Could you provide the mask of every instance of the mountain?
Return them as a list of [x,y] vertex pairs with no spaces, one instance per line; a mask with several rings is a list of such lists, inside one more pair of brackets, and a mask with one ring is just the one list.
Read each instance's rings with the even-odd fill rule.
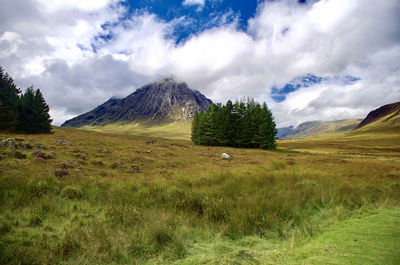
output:
[[293,126],[289,126],[287,127],[277,128],[277,132],[276,137],[278,139],[283,139],[288,135],[293,132],[294,128]]
[[400,102],[395,102],[397,103],[388,104],[381,107],[372,111],[368,114],[364,120],[362,120],[354,130],[377,130],[385,128],[388,129],[393,129],[395,128],[400,129]]
[[299,125],[294,129],[289,127],[282,128],[278,128],[278,132],[277,136],[281,139],[289,139],[314,137],[315,138],[320,137],[324,137],[342,133],[350,131],[354,128],[360,123],[361,119],[344,119],[346,120],[326,121],[312,121],[303,123]]
[[159,81],[155,83],[143,86],[125,98],[121,99],[112,98],[94,109],[65,122],[62,126],[66,127],[101,126],[112,124],[127,124],[134,121],[138,122],[142,121],[158,123],[159,124],[167,122],[182,121],[189,121],[195,111],[207,111],[212,104],[212,101],[199,92],[189,88],[186,83],[179,83],[172,79],[168,78]]

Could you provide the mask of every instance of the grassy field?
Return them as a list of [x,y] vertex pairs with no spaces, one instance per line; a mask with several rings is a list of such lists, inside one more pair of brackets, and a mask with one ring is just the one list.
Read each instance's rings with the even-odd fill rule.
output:
[[[11,137],[20,143],[41,144],[46,148],[42,151],[18,148],[18,152],[0,148],[0,264],[399,264],[400,256],[400,134],[351,133],[343,137],[308,140],[291,140],[279,142],[277,151],[195,146],[188,141],[146,137],[123,134],[110,134],[66,128],[55,128],[52,135],[30,135],[0,134],[0,139]],[[227,152],[235,158],[232,162],[220,160],[221,152]]]
[[344,119],[346,120],[324,121],[319,121],[307,122],[300,125],[290,134],[285,137],[289,139],[304,138],[317,138],[328,137],[344,133],[351,130],[357,126],[361,121],[360,119]]
[[157,124],[147,122],[141,122],[122,125],[116,124],[111,124],[103,126],[85,126],[81,129],[92,131],[120,134],[132,134],[141,136],[152,137],[159,137],[171,139],[184,140],[190,140],[191,136],[191,123],[187,122],[180,122],[178,121],[176,122]]

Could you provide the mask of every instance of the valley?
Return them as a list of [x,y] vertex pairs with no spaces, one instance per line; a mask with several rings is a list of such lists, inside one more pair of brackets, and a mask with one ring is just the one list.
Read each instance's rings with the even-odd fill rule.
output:
[[[395,231],[400,221],[399,211],[400,201],[400,134],[383,134],[378,135],[351,133],[343,137],[278,141],[278,149],[274,151],[220,147],[197,146],[188,141],[120,134],[103,133],[71,128],[54,127],[54,134],[40,135],[1,134],[1,139],[11,138],[18,143],[41,144],[45,150],[23,149],[1,149],[0,198],[0,263],[23,264],[251,264],[352,264],[397,264],[400,259],[398,250],[399,234]],[[371,232],[376,231],[382,240],[380,248],[371,248],[369,242],[376,242],[377,235]],[[220,158],[222,151],[234,156],[231,162]],[[345,234],[353,243],[343,244]],[[16,155],[17,151],[25,155],[25,159]]]

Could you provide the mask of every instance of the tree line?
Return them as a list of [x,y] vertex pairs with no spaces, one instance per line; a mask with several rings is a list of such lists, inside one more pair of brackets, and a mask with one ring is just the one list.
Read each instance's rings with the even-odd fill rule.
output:
[[13,78],[0,67],[0,130],[5,130],[13,132],[30,133],[49,133],[51,130],[51,121],[49,113],[49,107],[46,103],[40,89],[34,90],[32,86],[26,89],[24,94],[14,83]]
[[195,112],[193,117],[192,126],[192,133],[191,138],[194,143],[200,145],[226,146],[239,147],[269,149],[276,148],[275,137],[277,132],[276,127],[272,113],[265,103],[261,104],[249,98],[246,102],[242,100],[233,104],[230,100],[225,105],[219,104],[213,104],[207,112]]

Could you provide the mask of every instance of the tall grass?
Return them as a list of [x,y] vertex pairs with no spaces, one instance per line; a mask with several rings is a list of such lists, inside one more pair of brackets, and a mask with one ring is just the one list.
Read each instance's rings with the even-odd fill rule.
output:
[[[33,142],[40,142],[46,145],[46,152],[52,152],[55,158],[38,163],[27,150],[28,160],[19,160],[7,155],[1,160],[0,195],[0,264],[122,264],[169,263],[189,259],[198,244],[211,244],[215,241],[239,242],[254,237],[264,240],[291,240],[315,236],[333,223],[378,207],[399,207],[400,165],[398,158],[343,157],[343,154],[314,154],[295,152],[269,152],[257,150],[231,149],[192,146],[189,142],[157,139],[154,145],[146,145],[146,138],[82,133],[72,130],[59,132],[51,136],[22,136]],[[230,162],[219,160],[219,154],[227,149],[236,159]],[[248,259],[250,263],[255,262],[249,253],[239,251],[232,260]],[[60,146],[54,143],[57,138],[64,138],[72,142],[73,146]],[[67,175],[58,177],[53,173],[60,168],[67,170]],[[76,153],[85,155],[85,160],[77,159]],[[132,164],[141,170],[131,171]],[[116,160],[119,166],[112,166]]]

